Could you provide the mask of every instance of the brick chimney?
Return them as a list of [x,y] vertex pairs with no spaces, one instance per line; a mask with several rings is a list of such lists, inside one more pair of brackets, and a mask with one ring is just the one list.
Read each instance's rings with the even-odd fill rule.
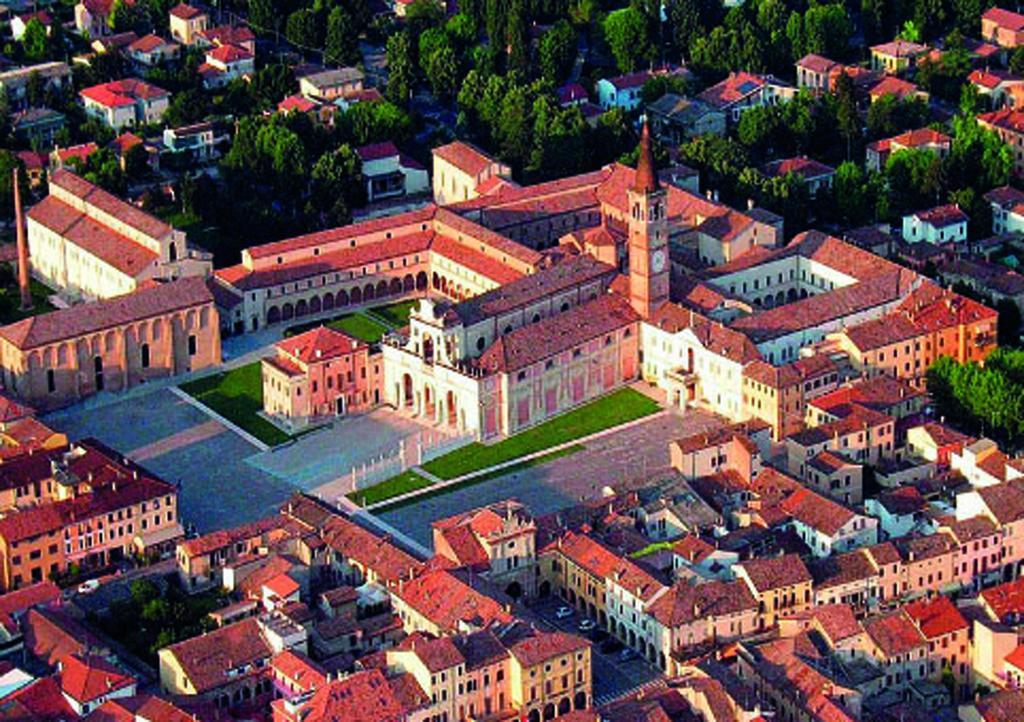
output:
[[17,247],[18,279],[20,291],[20,310],[25,311],[30,310],[33,305],[30,287],[29,264],[28,248],[25,233],[25,224],[20,194],[20,173],[17,167],[13,171],[13,184],[16,230]]

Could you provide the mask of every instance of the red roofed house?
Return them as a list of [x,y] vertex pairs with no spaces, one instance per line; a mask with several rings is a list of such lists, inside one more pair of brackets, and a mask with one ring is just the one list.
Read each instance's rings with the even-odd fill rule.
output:
[[135,78],[123,79],[85,88],[79,92],[85,107],[86,114],[99,120],[117,132],[129,126],[158,123],[169,106],[170,92]]
[[380,404],[383,378],[380,352],[371,353],[369,345],[332,328],[320,326],[297,336],[284,339],[276,345],[277,356],[262,359],[264,411],[270,416],[283,419],[292,427],[299,428],[319,418],[363,412]]
[[[1000,110],[979,114],[977,120],[981,126],[996,133],[1002,141],[1012,148],[1018,148],[1024,145],[1024,110],[1004,108]],[[1015,176],[1020,177],[1024,174],[1024,154],[1013,153],[1013,171]]]
[[203,85],[207,88],[217,88],[222,87],[234,80],[240,78],[246,79],[251,77],[255,71],[255,57],[250,51],[237,46],[228,44],[215,47],[206,52],[205,61],[196,70],[202,78]]
[[923,128],[915,130],[907,131],[897,136],[872,142],[867,145],[865,163],[867,170],[882,171],[886,167],[889,157],[897,151],[911,148],[930,150],[942,158],[948,155],[951,145],[951,138],[943,133],[930,128]]
[[762,557],[741,562],[733,567],[737,578],[745,582],[759,605],[759,629],[766,629],[774,626],[779,617],[789,616],[808,610],[812,605],[812,576],[798,555],[789,554],[779,557]]
[[424,632],[435,636],[460,632],[464,633],[487,628],[494,624],[509,623],[513,618],[502,603],[471,586],[472,577],[468,575],[464,578],[446,569],[436,568],[423,571],[418,575],[389,587],[394,610],[400,617],[407,633]]
[[1024,79],[1002,69],[976,69],[969,74],[968,80],[977,90],[980,95],[989,97],[989,106],[993,109],[999,109],[1011,101],[1013,88],[1024,85]]
[[893,96],[900,101],[917,99],[928,100],[928,94],[920,89],[913,83],[891,75],[888,75],[869,89],[868,94],[872,103],[886,96]]
[[871,66],[873,70],[879,70],[892,75],[902,74],[917,64],[918,60],[929,52],[929,48],[924,45],[903,40],[895,40],[890,42],[871,47]]
[[961,699],[970,693],[971,652],[970,645],[970,625],[949,597],[941,594],[933,598],[914,601],[905,605],[904,610],[928,641],[928,678],[935,682],[941,682],[946,668],[951,672],[956,682],[955,698]]
[[843,552],[875,544],[878,540],[878,520],[872,517],[857,514],[844,506],[806,488],[799,488],[781,503],[781,509],[791,515],[794,529],[816,557],[828,557],[834,552]]
[[79,716],[86,716],[109,700],[135,696],[137,684],[135,679],[99,656],[70,655],[61,660],[59,672],[62,692],[66,700]]
[[828,92],[830,88],[830,77],[833,71],[839,64],[825,57],[809,53],[796,62],[797,88],[807,88],[818,94]]
[[[209,254],[190,248],[184,233],[67,170],[58,170],[49,177],[49,195],[27,213],[27,233],[32,274],[70,300],[93,299],[108,299],[138,290],[145,281],[208,276],[212,266]],[[141,367],[149,367],[148,359]],[[142,338],[135,343],[146,343]]]
[[744,110],[765,105],[774,105],[781,101],[787,100],[795,93],[795,89],[779,82],[772,75],[758,75],[743,71],[730,73],[728,77],[719,83],[705,90],[696,97],[702,101],[728,114],[728,118],[733,122],[737,122]]
[[221,25],[201,31],[197,41],[200,46],[216,47],[226,45],[232,45],[244,49],[255,56],[256,50],[255,35],[249,27],[243,26]]
[[461,141],[456,141],[433,149],[433,192],[435,203],[446,204],[477,198],[478,187],[492,177],[510,179],[512,174],[510,167],[493,159],[471,144]]
[[432,522],[434,553],[449,560],[461,567],[468,567],[482,573],[493,583],[514,599],[534,596],[536,592],[537,574],[536,525],[528,510],[517,501],[508,500]]
[[175,42],[165,40],[156,34],[150,34],[142,37],[129,44],[126,49],[126,54],[135,64],[143,68],[155,66],[177,58],[180,52],[180,45]]
[[383,200],[428,193],[430,189],[430,180],[426,169],[414,159],[401,153],[392,142],[386,141],[361,147],[357,151],[362,162],[362,174],[366,182],[367,198],[370,203]]
[[111,33],[108,21],[113,4],[113,0],[82,0],[75,5],[74,12],[76,28],[80,34],[95,39]]
[[180,3],[169,10],[169,27],[172,38],[185,45],[192,45],[196,43],[201,33],[207,29],[209,20],[208,14],[200,9],[184,3]]
[[936,245],[966,241],[968,217],[956,204],[949,204],[911,213],[903,217],[903,239],[908,243],[926,242]]
[[991,7],[983,13],[981,19],[981,35],[983,39],[993,42],[1003,48],[1013,49],[1024,43],[1024,15],[998,7]]
[[889,614],[866,619],[862,625],[870,641],[870,653],[885,672],[885,688],[901,691],[909,687],[912,682],[925,678],[928,673],[928,641],[904,610],[900,610]]
[[804,156],[773,161],[762,167],[762,173],[769,178],[783,177],[791,173],[800,178],[804,181],[811,197],[814,198],[822,188],[831,188],[836,169]]

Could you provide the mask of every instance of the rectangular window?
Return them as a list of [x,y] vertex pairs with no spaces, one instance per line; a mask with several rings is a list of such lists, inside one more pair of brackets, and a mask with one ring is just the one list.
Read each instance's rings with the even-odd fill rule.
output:
[[197,340],[195,335],[190,335],[188,338],[188,352],[190,356],[196,355],[197,351]]

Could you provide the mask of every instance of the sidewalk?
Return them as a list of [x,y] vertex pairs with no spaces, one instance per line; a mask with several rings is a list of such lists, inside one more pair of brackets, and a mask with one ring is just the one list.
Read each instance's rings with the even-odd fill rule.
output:
[[365,511],[371,513],[376,510],[390,507],[398,503],[408,501],[424,495],[433,494],[448,487],[465,483],[465,482],[545,456],[549,455],[573,446],[580,445],[623,431],[672,413],[671,409],[664,409],[622,424],[599,431],[587,436],[581,437],[509,460],[493,466],[471,472],[449,480],[443,480],[418,466],[409,467],[412,471],[435,483],[430,486],[412,491],[377,502],[366,507]]

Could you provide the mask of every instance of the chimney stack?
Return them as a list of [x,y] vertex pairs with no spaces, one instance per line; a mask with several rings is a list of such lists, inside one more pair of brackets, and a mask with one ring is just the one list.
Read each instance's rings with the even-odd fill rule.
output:
[[20,291],[20,310],[25,311],[30,310],[33,305],[30,286],[28,248],[25,233],[25,225],[20,193],[20,173],[17,167],[13,171],[13,184],[17,247],[18,269],[18,279]]

